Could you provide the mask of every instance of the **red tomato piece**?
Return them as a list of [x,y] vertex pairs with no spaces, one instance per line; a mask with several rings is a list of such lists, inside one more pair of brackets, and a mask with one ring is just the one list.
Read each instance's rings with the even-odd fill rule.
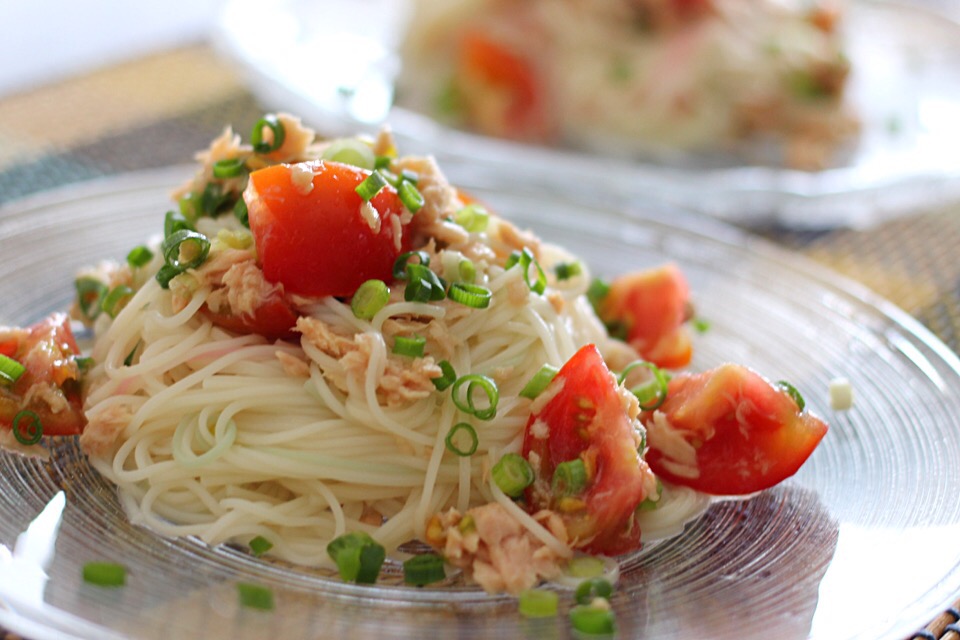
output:
[[542,83],[531,62],[503,43],[494,40],[479,30],[466,32],[460,43],[460,68],[461,88],[466,94],[466,105],[471,125],[485,133],[519,140],[544,141],[549,140],[551,131]]
[[[267,281],[282,284],[286,293],[314,297],[352,295],[363,281],[373,278],[391,282],[393,265],[397,257],[409,247],[408,235],[393,221],[401,218],[404,208],[394,188],[387,184],[370,202],[377,213],[378,220],[368,220],[361,211],[362,199],[354,189],[370,175],[369,171],[336,162],[317,161],[295,165],[275,165],[252,172],[244,197],[248,207],[250,225],[261,265]],[[312,180],[301,181],[299,177],[304,171],[312,173]]]
[[0,427],[11,430],[16,415],[23,410],[33,411],[40,419],[44,434],[60,436],[80,434],[86,423],[80,395],[79,370],[74,357],[81,354],[65,314],[56,313],[26,329],[0,328],[0,344],[16,346],[8,356],[16,360],[25,367],[25,371],[13,386],[0,384]]
[[283,339],[292,339],[297,336],[293,330],[299,316],[280,294],[274,294],[255,308],[252,314],[233,314],[215,313],[205,306],[203,308],[205,315],[216,325],[236,333],[255,333],[263,336],[270,340]]
[[646,412],[642,418],[647,427],[649,448],[646,458],[654,472],[663,479],[714,495],[743,495],[766,489],[793,475],[808,458],[829,429],[827,424],[807,411],[802,411],[787,391],[772,384],[755,372],[740,365],[727,364],[703,373],[677,375],[669,383],[667,399],[657,410],[664,414],[669,424],[656,420],[652,412]]
[[[530,416],[524,435],[523,454],[535,469],[536,479],[525,494],[532,513],[547,507],[560,514],[575,545],[587,552],[614,555],[637,549],[640,545],[640,532],[633,513],[655,483],[649,468],[638,453],[639,436],[632,421],[628,416],[615,379],[593,344],[579,350],[560,370],[544,394],[554,394],[539,411]],[[577,459],[584,461],[587,480],[584,490],[576,496],[555,496],[550,486],[558,464]]]
[[599,315],[606,324],[618,324],[625,329],[627,342],[636,349],[643,358],[661,367],[673,369],[684,367],[690,362],[692,355],[692,345],[689,333],[684,325],[690,314],[689,287],[680,269],[674,264],[667,264],[656,268],[622,275],[613,280],[608,293],[600,303]]

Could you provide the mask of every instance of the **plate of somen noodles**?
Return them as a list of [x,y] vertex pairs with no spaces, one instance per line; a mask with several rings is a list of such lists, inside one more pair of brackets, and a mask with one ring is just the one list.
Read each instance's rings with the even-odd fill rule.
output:
[[294,116],[278,112],[198,143],[197,163],[75,185],[13,203],[0,210],[0,326],[0,626],[30,638],[425,637],[603,636],[840,638],[902,636],[926,622],[960,586],[960,477],[952,467],[960,410],[960,363],[951,351],[898,308],[823,268],[698,214],[659,205],[618,210],[547,190],[506,188],[489,169],[473,172],[468,160],[408,154],[389,131],[323,140]]

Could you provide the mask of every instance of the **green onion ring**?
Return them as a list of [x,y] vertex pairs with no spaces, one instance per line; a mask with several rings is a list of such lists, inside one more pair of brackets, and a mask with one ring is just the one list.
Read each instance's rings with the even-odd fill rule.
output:
[[423,336],[418,336],[396,336],[394,339],[393,353],[399,355],[414,358],[418,358],[423,357],[426,340]]
[[795,402],[800,412],[803,412],[805,408],[805,400],[799,391],[790,383],[784,380],[780,380],[775,385],[785,391]]
[[521,615],[526,618],[547,618],[557,616],[559,597],[557,592],[544,589],[528,589],[521,592],[518,597],[518,610]]
[[583,460],[579,458],[560,463],[555,468],[551,484],[551,489],[554,495],[563,496],[573,496],[582,492],[587,483],[586,470]]
[[[652,411],[660,407],[667,398],[668,390],[669,376],[661,369],[651,362],[641,361],[635,361],[627,366],[617,377],[618,384],[623,384],[630,372],[637,368],[645,368],[651,371],[655,379],[646,385],[631,390],[640,402],[640,409],[644,411]],[[656,392],[655,401],[651,404],[643,404],[646,397],[640,395],[639,391],[651,383],[656,383],[657,388]]]
[[275,608],[274,593],[269,587],[250,583],[236,583],[239,601],[241,607],[255,609],[265,611],[270,611]]
[[400,200],[406,209],[415,214],[423,207],[425,200],[422,194],[414,183],[405,181],[401,182],[397,190]]
[[16,383],[25,371],[25,367],[18,361],[0,353],[0,383],[12,384]]
[[[477,450],[479,443],[477,432],[471,425],[465,422],[461,422],[453,426],[448,433],[445,439],[445,447],[452,453],[460,457],[467,457],[473,455]],[[465,450],[461,449],[454,443],[453,438],[461,431],[465,431],[472,441],[469,449]]]
[[268,552],[274,545],[269,540],[262,536],[259,535],[249,541],[249,547],[254,556],[260,557]]
[[527,460],[517,453],[510,452],[503,455],[491,469],[491,476],[498,487],[503,493],[512,498],[518,498],[527,487],[531,485],[535,479],[532,467]]
[[139,245],[129,252],[126,259],[128,264],[133,268],[139,268],[148,264],[152,259],[154,254],[146,245]]
[[82,575],[84,582],[98,586],[113,587],[123,586],[126,581],[126,568],[121,564],[109,562],[87,562],[82,569]]
[[390,290],[383,281],[376,279],[370,279],[361,284],[351,299],[351,310],[356,318],[366,320],[372,320],[376,314],[388,304],[390,297]]
[[458,282],[451,285],[447,294],[450,299],[471,308],[481,309],[489,307],[492,296],[492,292],[485,287],[468,283]]
[[212,168],[213,177],[220,179],[227,179],[243,175],[245,171],[245,162],[243,158],[232,158],[228,159],[222,159],[215,162]]
[[[280,122],[275,114],[268,114],[263,117],[254,124],[251,133],[251,142],[255,152],[261,154],[268,153],[280,149],[285,139],[285,126]],[[265,142],[263,132],[264,128],[270,129],[273,136],[272,142]]]
[[441,377],[433,378],[432,381],[438,391],[442,391],[451,386],[456,380],[456,373],[453,367],[449,361],[443,360],[438,363],[442,373]]
[[[35,412],[28,410],[21,410],[15,415],[12,426],[13,435],[19,443],[29,446],[38,443],[41,439],[43,435],[43,428],[39,417]],[[21,429],[20,422],[25,419],[30,419],[30,425]]]
[[111,318],[115,318],[134,294],[134,290],[130,287],[126,285],[118,285],[111,290],[103,299],[101,303],[101,309],[108,314]]
[[558,368],[548,364],[544,364],[518,394],[522,397],[530,399],[534,399],[547,388],[559,371]]
[[406,268],[411,258],[416,256],[419,260],[419,264],[425,266],[429,266],[430,262],[430,257],[425,251],[408,251],[398,256],[393,265],[392,273],[394,278],[400,280],[406,279],[407,275]]
[[[210,249],[210,241],[201,233],[185,229],[181,229],[164,239],[161,248],[166,264],[181,271],[198,267],[205,261]],[[194,253],[181,263],[181,247],[195,245]]]
[[442,557],[433,553],[424,553],[410,558],[403,562],[404,583],[418,586],[422,586],[442,580],[446,577],[444,567],[444,562]]
[[[490,420],[495,416],[499,397],[499,393],[496,383],[489,377],[477,374],[467,374],[457,379],[453,386],[451,394],[454,404],[463,412],[472,415],[481,420]],[[481,409],[475,406],[473,396],[475,387],[481,389],[487,397],[489,406]],[[460,391],[466,384],[466,389],[462,400]]]
[[388,183],[387,178],[378,170],[374,170],[355,188],[355,192],[360,196],[363,201],[368,202],[376,196]]

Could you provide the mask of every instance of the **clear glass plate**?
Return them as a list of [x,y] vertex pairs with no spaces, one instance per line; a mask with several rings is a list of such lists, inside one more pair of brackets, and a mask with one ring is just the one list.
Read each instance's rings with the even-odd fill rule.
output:
[[853,71],[849,95],[863,122],[863,134],[838,165],[818,173],[748,165],[732,156],[679,154],[664,158],[640,160],[531,146],[479,136],[442,126],[423,115],[394,104],[394,82],[400,63],[395,51],[407,18],[405,0],[277,0],[266,12],[260,0],[228,0],[218,24],[215,41],[228,56],[239,63],[254,93],[267,108],[298,112],[327,135],[350,134],[389,123],[408,152],[423,150],[442,157],[470,158],[514,182],[540,184],[565,193],[585,193],[616,206],[655,199],[744,224],[779,224],[799,228],[867,225],[933,205],[960,194],[960,156],[955,151],[960,132],[956,114],[960,109],[960,23],[919,6],[885,0],[850,0],[846,22]]
[[[797,475],[777,487],[742,500],[716,501],[677,536],[648,546],[624,565],[614,601],[621,637],[802,638],[902,637],[930,621],[960,590],[960,360],[905,313],[825,269],[701,216],[659,207],[622,213],[534,192],[502,192],[481,173],[466,180],[464,186],[512,219],[577,252],[603,275],[672,260],[688,274],[700,316],[712,323],[709,331],[696,337],[694,368],[703,369],[727,360],[745,363],[775,379],[788,379],[804,392],[809,406],[832,424],[824,442]],[[564,594],[559,618],[533,622],[518,617],[516,600],[468,588],[359,587],[341,584],[309,569],[258,559],[229,548],[209,548],[194,539],[167,539],[127,522],[112,488],[91,469],[72,439],[52,444],[49,460],[0,453],[0,625],[30,638],[138,638],[389,637],[393,638],[570,637],[565,612],[572,598]],[[186,167],[97,181],[0,208],[0,323],[27,323],[69,303],[74,270],[106,257],[119,258],[162,225],[168,190],[190,174]],[[83,563],[106,558],[129,566],[128,585],[119,589],[97,588],[80,580]],[[236,582],[256,582],[275,589],[277,607],[273,613],[239,608],[235,589]],[[855,408],[840,414],[829,409],[828,384],[834,376],[848,376],[856,392]]]

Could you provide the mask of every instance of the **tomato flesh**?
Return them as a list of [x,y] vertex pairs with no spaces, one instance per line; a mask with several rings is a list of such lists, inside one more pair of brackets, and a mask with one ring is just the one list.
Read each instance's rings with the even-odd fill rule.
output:
[[280,294],[274,294],[265,300],[253,310],[253,314],[233,314],[217,313],[204,306],[202,311],[214,324],[229,331],[237,333],[255,333],[261,335],[270,340],[283,339],[296,339],[294,329],[299,316],[284,299]]
[[[575,546],[587,552],[614,555],[640,548],[640,531],[633,518],[634,510],[645,499],[651,476],[649,469],[638,453],[638,434],[626,411],[615,380],[594,345],[587,345],[579,350],[561,369],[545,393],[556,393],[539,411],[530,416],[524,435],[523,453],[535,469],[536,481],[526,491],[527,502],[533,512],[545,508],[552,509],[561,515]],[[587,483],[584,491],[572,499],[552,494],[551,483],[557,464],[577,459],[583,460],[587,471]],[[557,392],[555,385],[563,385]]]
[[[26,368],[14,385],[0,384],[0,428],[11,429],[17,414],[23,410],[33,411],[39,418],[45,435],[65,436],[80,434],[86,423],[82,410],[78,367],[74,359],[80,352],[65,313],[56,313],[26,329],[0,328],[0,342],[3,354],[16,360]],[[49,398],[59,407],[55,412],[43,398]]]
[[656,268],[622,275],[612,281],[609,291],[600,304],[599,315],[607,324],[616,324],[625,329],[627,342],[636,349],[643,358],[661,367],[673,369],[684,367],[690,362],[692,355],[692,343],[685,324],[690,312],[689,287],[680,269],[675,264],[667,264]]
[[[392,278],[392,267],[397,257],[409,248],[409,239],[394,219],[401,219],[403,206],[394,188],[388,185],[370,200],[379,220],[370,221],[361,211],[362,200],[355,188],[370,175],[369,171],[336,162],[316,161],[294,165],[275,165],[252,172],[244,197],[248,207],[250,226],[264,275],[269,282],[282,284],[286,293],[312,297],[351,296],[364,281],[374,278],[389,282]],[[312,173],[312,178],[303,179],[304,172]]]
[[[806,411],[801,411],[787,391],[772,384],[755,372],[740,365],[727,364],[703,373],[677,375],[670,381],[666,400],[659,408],[669,422],[666,433],[663,425],[657,425],[651,412],[644,413],[643,419],[648,428],[649,451],[646,457],[652,469],[661,478],[714,495],[743,495],[766,489],[793,475],[808,458],[827,432],[828,424]],[[695,449],[695,469],[677,463],[675,437],[680,437]]]

